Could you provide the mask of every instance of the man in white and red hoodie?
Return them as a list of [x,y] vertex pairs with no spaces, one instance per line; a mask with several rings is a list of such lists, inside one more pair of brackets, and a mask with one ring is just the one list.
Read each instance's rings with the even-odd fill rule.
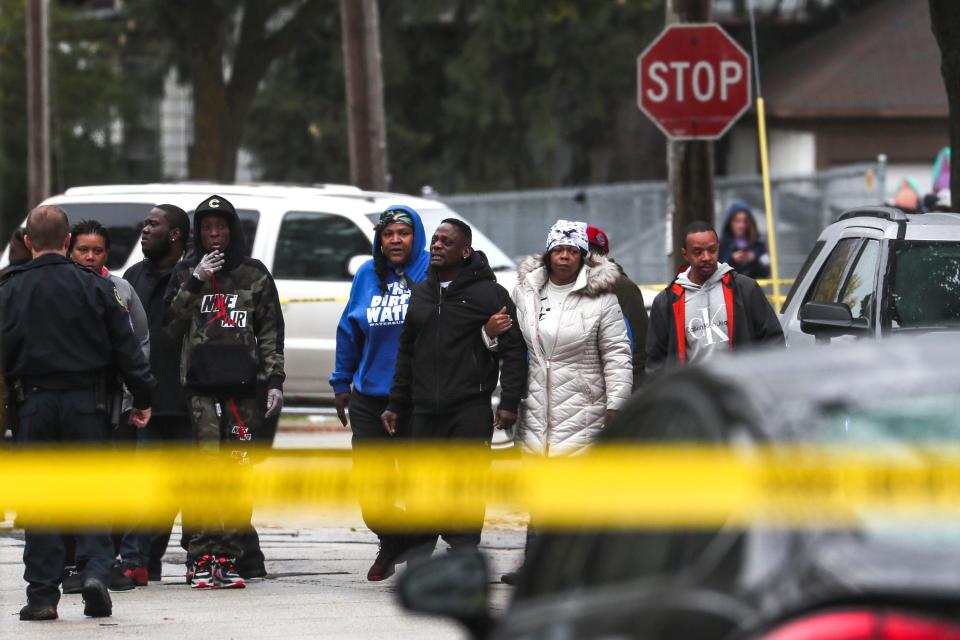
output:
[[651,308],[646,345],[646,371],[651,374],[668,364],[683,365],[703,362],[722,352],[759,345],[784,346],[783,332],[775,313],[757,282],[751,278],[736,273],[729,265],[718,262],[719,240],[716,231],[706,222],[694,222],[687,228],[681,253],[688,264],[671,284],[658,294]]

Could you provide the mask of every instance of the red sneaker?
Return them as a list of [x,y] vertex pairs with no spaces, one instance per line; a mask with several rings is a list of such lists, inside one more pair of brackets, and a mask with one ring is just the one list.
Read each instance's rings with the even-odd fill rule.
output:
[[189,562],[186,577],[186,581],[192,588],[197,589],[213,588],[215,584],[213,573],[213,564],[215,560],[211,555],[205,554],[198,560]]
[[233,558],[222,557],[218,557],[214,562],[213,566],[214,588],[245,588],[245,581],[237,572]]
[[367,581],[382,581],[392,576],[395,572],[395,566],[397,563],[397,554],[392,545],[381,543],[378,552],[376,559],[369,569],[367,576]]
[[133,581],[134,585],[139,587],[148,585],[149,578],[147,570],[144,566],[134,565],[128,565],[124,567],[123,574],[128,578]]

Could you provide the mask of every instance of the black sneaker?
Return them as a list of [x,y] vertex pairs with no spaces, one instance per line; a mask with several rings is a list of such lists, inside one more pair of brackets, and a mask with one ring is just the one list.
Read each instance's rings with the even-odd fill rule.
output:
[[503,574],[501,577],[501,583],[511,586],[515,586],[518,584],[520,576],[520,570]]
[[84,606],[84,615],[91,617],[108,617],[112,615],[112,603],[106,584],[95,578],[89,578],[84,581],[82,591]]
[[134,589],[136,585],[134,581],[124,573],[124,569],[121,564],[117,563],[111,568],[111,575],[110,579],[109,590],[115,592],[128,591]]
[[148,573],[148,580],[152,582],[160,582],[162,579],[162,561],[155,562],[151,560],[148,565],[147,569]]
[[39,621],[56,620],[58,617],[57,609],[55,606],[33,605],[28,605],[20,609],[19,617],[21,621]]
[[265,566],[264,559],[262,555],[258,557],[250,558],[241,557],[236,564],[237,571],[243,579],[263,578],[268,575]]
[[82,592],[83,582],[79,572],[75,566],[65,567],[61,583],[62,593],[65,594],[78,594]]

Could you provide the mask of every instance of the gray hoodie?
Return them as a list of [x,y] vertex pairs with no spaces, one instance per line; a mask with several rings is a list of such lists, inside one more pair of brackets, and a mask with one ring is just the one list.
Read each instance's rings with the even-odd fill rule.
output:
[[691,281],[688,276],[689,271],[685,271],[677,277],[676,282],[686,290],[685,301],[685,332],[687,362],[692,364],[708,360],[720,352],[729,350],[728,318],[721,280],[725,274],[734,269],[725,263],[719,263],[717,270],[702,286]]

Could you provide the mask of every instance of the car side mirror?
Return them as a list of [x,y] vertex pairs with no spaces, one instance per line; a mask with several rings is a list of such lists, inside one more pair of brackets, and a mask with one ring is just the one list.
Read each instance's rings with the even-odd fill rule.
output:
[[454,619],[463,624],[474,638],[484,637],[492,626],[493,620],[489,612],[489,574],[484,556],[478,550],[452,552],[434,557],[419,563],[414,563],[400,576],[397,591],[401,605],[407,610],[423,614],[436,615]]
[[841,303],[808,302],[802,306],[799,316],[802,332],[816,336],[818,341],[829,342],[831,338],[843,335],[867,335],[870,329],[868,321],[862,318],[853,319],[849,306]]
[[347,272],[350,277],[355,277],[357,273],[362,265],[371,259],[371,256],[367,255],[356,255],[349,259],[347,263]]

